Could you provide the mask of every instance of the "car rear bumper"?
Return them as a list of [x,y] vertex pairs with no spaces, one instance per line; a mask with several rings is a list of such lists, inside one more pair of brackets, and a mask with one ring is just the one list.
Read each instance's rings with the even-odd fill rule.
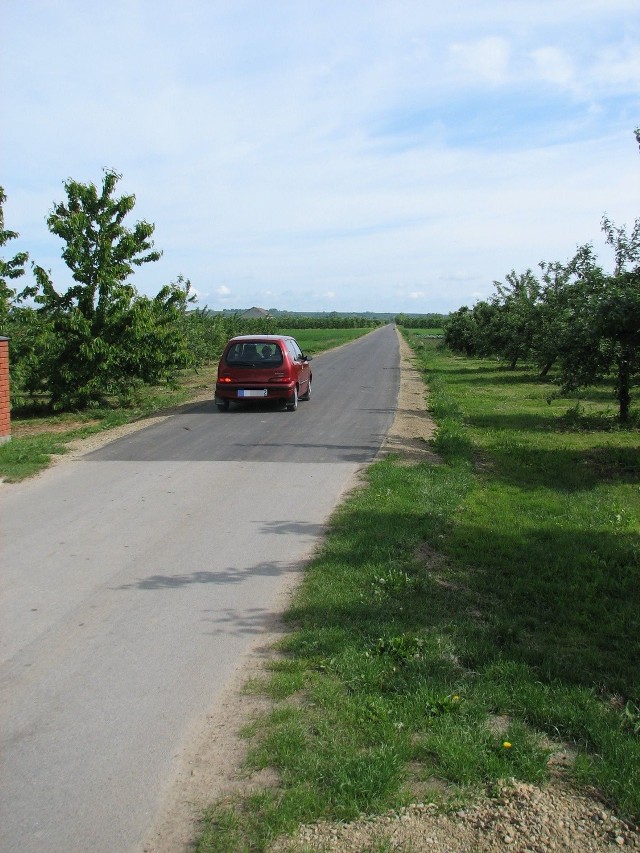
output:
[[[234,401],[241,402],[262,402],[270,400],[287,400],[293,396],[295,388],[295,383],[282,383],[275,385],[241,385],[223,384],[217,383],[215,393],[214,402]],[[252,392],[247,395],[240,392]]]

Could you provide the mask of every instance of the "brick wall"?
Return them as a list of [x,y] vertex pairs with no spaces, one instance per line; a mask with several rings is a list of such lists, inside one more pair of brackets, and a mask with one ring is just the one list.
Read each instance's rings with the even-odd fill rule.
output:
[[0,337],[0,444],[10,440],[11,436],[10,419],[9,373],[9,364],[8,339],[4,337]]

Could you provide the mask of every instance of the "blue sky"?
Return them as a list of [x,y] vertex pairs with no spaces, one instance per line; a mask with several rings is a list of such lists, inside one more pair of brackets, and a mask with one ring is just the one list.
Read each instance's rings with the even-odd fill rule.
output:
[[51,270],[59,290],[70,285],[59,239],[48,233],[45,220],[54,202],[63,200],[65,178],[100,184],[104,167],[123,174],[118,190],[137,195],[132,218],[155,222],[155,241],[163,259],[140,268],[133,281],[141,292],[153,294],[180,274],[191,280],[201,304],[214,308],[259,306],[286,310],[446,312],[488,296],[509,271],[535,268],[539,261],[567,260],[578,245],[592,241],[606,267],[612,262],[599,232],[602,215],[629,226],[640,216],[640,153],[632,132],[640,123],[640,5],[637,0],[448,0],[179,0],[2,0],[0,179],[7,195],[5,226],[21,234],[8,249],[29,251],[33,260]]

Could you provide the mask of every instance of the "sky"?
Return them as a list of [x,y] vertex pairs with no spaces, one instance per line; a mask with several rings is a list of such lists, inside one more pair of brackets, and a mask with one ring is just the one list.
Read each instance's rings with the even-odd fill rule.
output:
[[448,312],[488,297],[510,271],[536,270],[539,261],[567,261],[579,246],[591,241],[606,269],[614,264],[599,227],[603,215],[629,228],[640,215],[640,154],[633,130],[640,125],[640,2],[634,0],[135,0],[2,0],[0,9],[1,57],[0,185],[6,190],[5,226],[21,236],[4,247],[3,257],[27,250],[32,261],[50,270],[59,292],[72,283],[60,255],[64,244],[47,230],[46,219],[54,204],[65,200],[65,179],[101,184],[105,168],[122,174],[117,194],[135,194],[136,204],[126,223],[154,222],[154,241],[163,258],[136,271],[132,284],[150,296],[181,275],[190,280],[202,307],[214,309],[260,307],[294,311]]

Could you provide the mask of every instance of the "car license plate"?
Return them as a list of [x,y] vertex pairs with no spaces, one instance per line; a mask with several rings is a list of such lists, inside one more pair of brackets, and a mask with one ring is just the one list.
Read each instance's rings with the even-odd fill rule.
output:
[[238,390],[237,394],[239,398],[246,397],[266,397],[268,393],[267,389],[255,390],[244,390],[240,389],[242,390]]

